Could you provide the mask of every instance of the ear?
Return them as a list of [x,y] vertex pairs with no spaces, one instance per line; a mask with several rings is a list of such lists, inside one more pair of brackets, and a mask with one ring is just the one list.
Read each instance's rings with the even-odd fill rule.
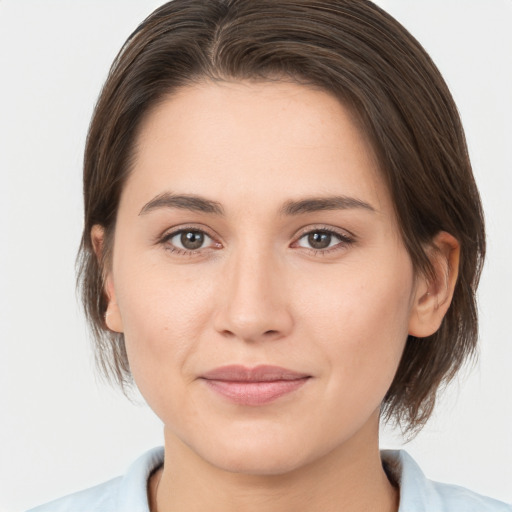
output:
[[460,248],[458,241],[447,232],[441,231],[435,236],[429,249],[430,259],[434,272],[434,276],[418,276],[417,280],[414,300],[409,323],[409,334],[418,338],[430,336],[438,330],[445,315],[451,303],[458,275]]
[[103,282],[104,292],[108,299],[108,303],[107,308],[104,314],[105,323],[109,330],[120,333],[124,332],[120,312],[118,307],[113,279],[111,270],[107,270],[104,259],[105,241],[105,231],[103,226],[98,225],[94,225],[91,230],[91,239],[93,248],[99,264],[103,269]]

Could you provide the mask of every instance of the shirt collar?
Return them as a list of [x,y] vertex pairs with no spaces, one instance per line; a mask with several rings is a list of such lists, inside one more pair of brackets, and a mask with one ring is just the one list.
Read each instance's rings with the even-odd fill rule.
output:
[[159,447],[151,450],[140,457],[132,464],[123,478],[118,492],[117,501],[117,508],[116,512],[149,512],[147,488],[150,475],[164,463],[164,447]]

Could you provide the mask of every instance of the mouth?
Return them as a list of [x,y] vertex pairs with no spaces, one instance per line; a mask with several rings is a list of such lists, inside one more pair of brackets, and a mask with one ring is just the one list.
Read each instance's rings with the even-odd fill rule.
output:
[[252,368],[236,365],[231,365],[214,369],[204,374],[200,377],[210,389],[224,398],[239,405],[257,406],[270,403],[283,396],[298,390],[310,379],[311,375],[276,366],[262,365]]

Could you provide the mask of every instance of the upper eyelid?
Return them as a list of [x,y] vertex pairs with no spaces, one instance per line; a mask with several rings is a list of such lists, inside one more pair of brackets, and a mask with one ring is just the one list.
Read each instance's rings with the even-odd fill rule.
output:
[[297,240],[308,234],[312,232],[318,231],[322,231],[331,233],[339,236],[345,238],[356,239],[356,235],[346,229],[342,228],[335,227],[330,225],[325,225],[319,224],[317,225],[311,225],[305,226],[299,229],[295,234],[293,238]]
[[187,231],[195,231],[203,233],[213,240],[220,238],[214,234],[211,230],[204,226],[189,224],[191,225],[181,225],[165,229],[158,237],[159,240],[171,238],[182,232]]

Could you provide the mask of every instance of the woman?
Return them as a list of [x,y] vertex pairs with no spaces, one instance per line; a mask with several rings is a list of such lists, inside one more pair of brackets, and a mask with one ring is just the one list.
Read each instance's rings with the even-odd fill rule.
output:
[[442,77],[420,46],[397,22],[369,2],[335,1],[174,0],[154,12],[129,39],[114,64],[95,111],[87,142],[84,173],[85,225],[81,251],[81,278],[84,302],[104,371],[125,388],[132,379],[165,426],[165,453],[159,449],[141,457],[125,477],[42,507],[38,510],[307,510],[510,510],[503,504],[459,488],[429,482],[405,452],[378,452],[378,424],[381,415],[415,434],[431,415],[438,386],[450,380],[474,350],[476,339],[475,293],[485,249],[482,213],[457,112]]

